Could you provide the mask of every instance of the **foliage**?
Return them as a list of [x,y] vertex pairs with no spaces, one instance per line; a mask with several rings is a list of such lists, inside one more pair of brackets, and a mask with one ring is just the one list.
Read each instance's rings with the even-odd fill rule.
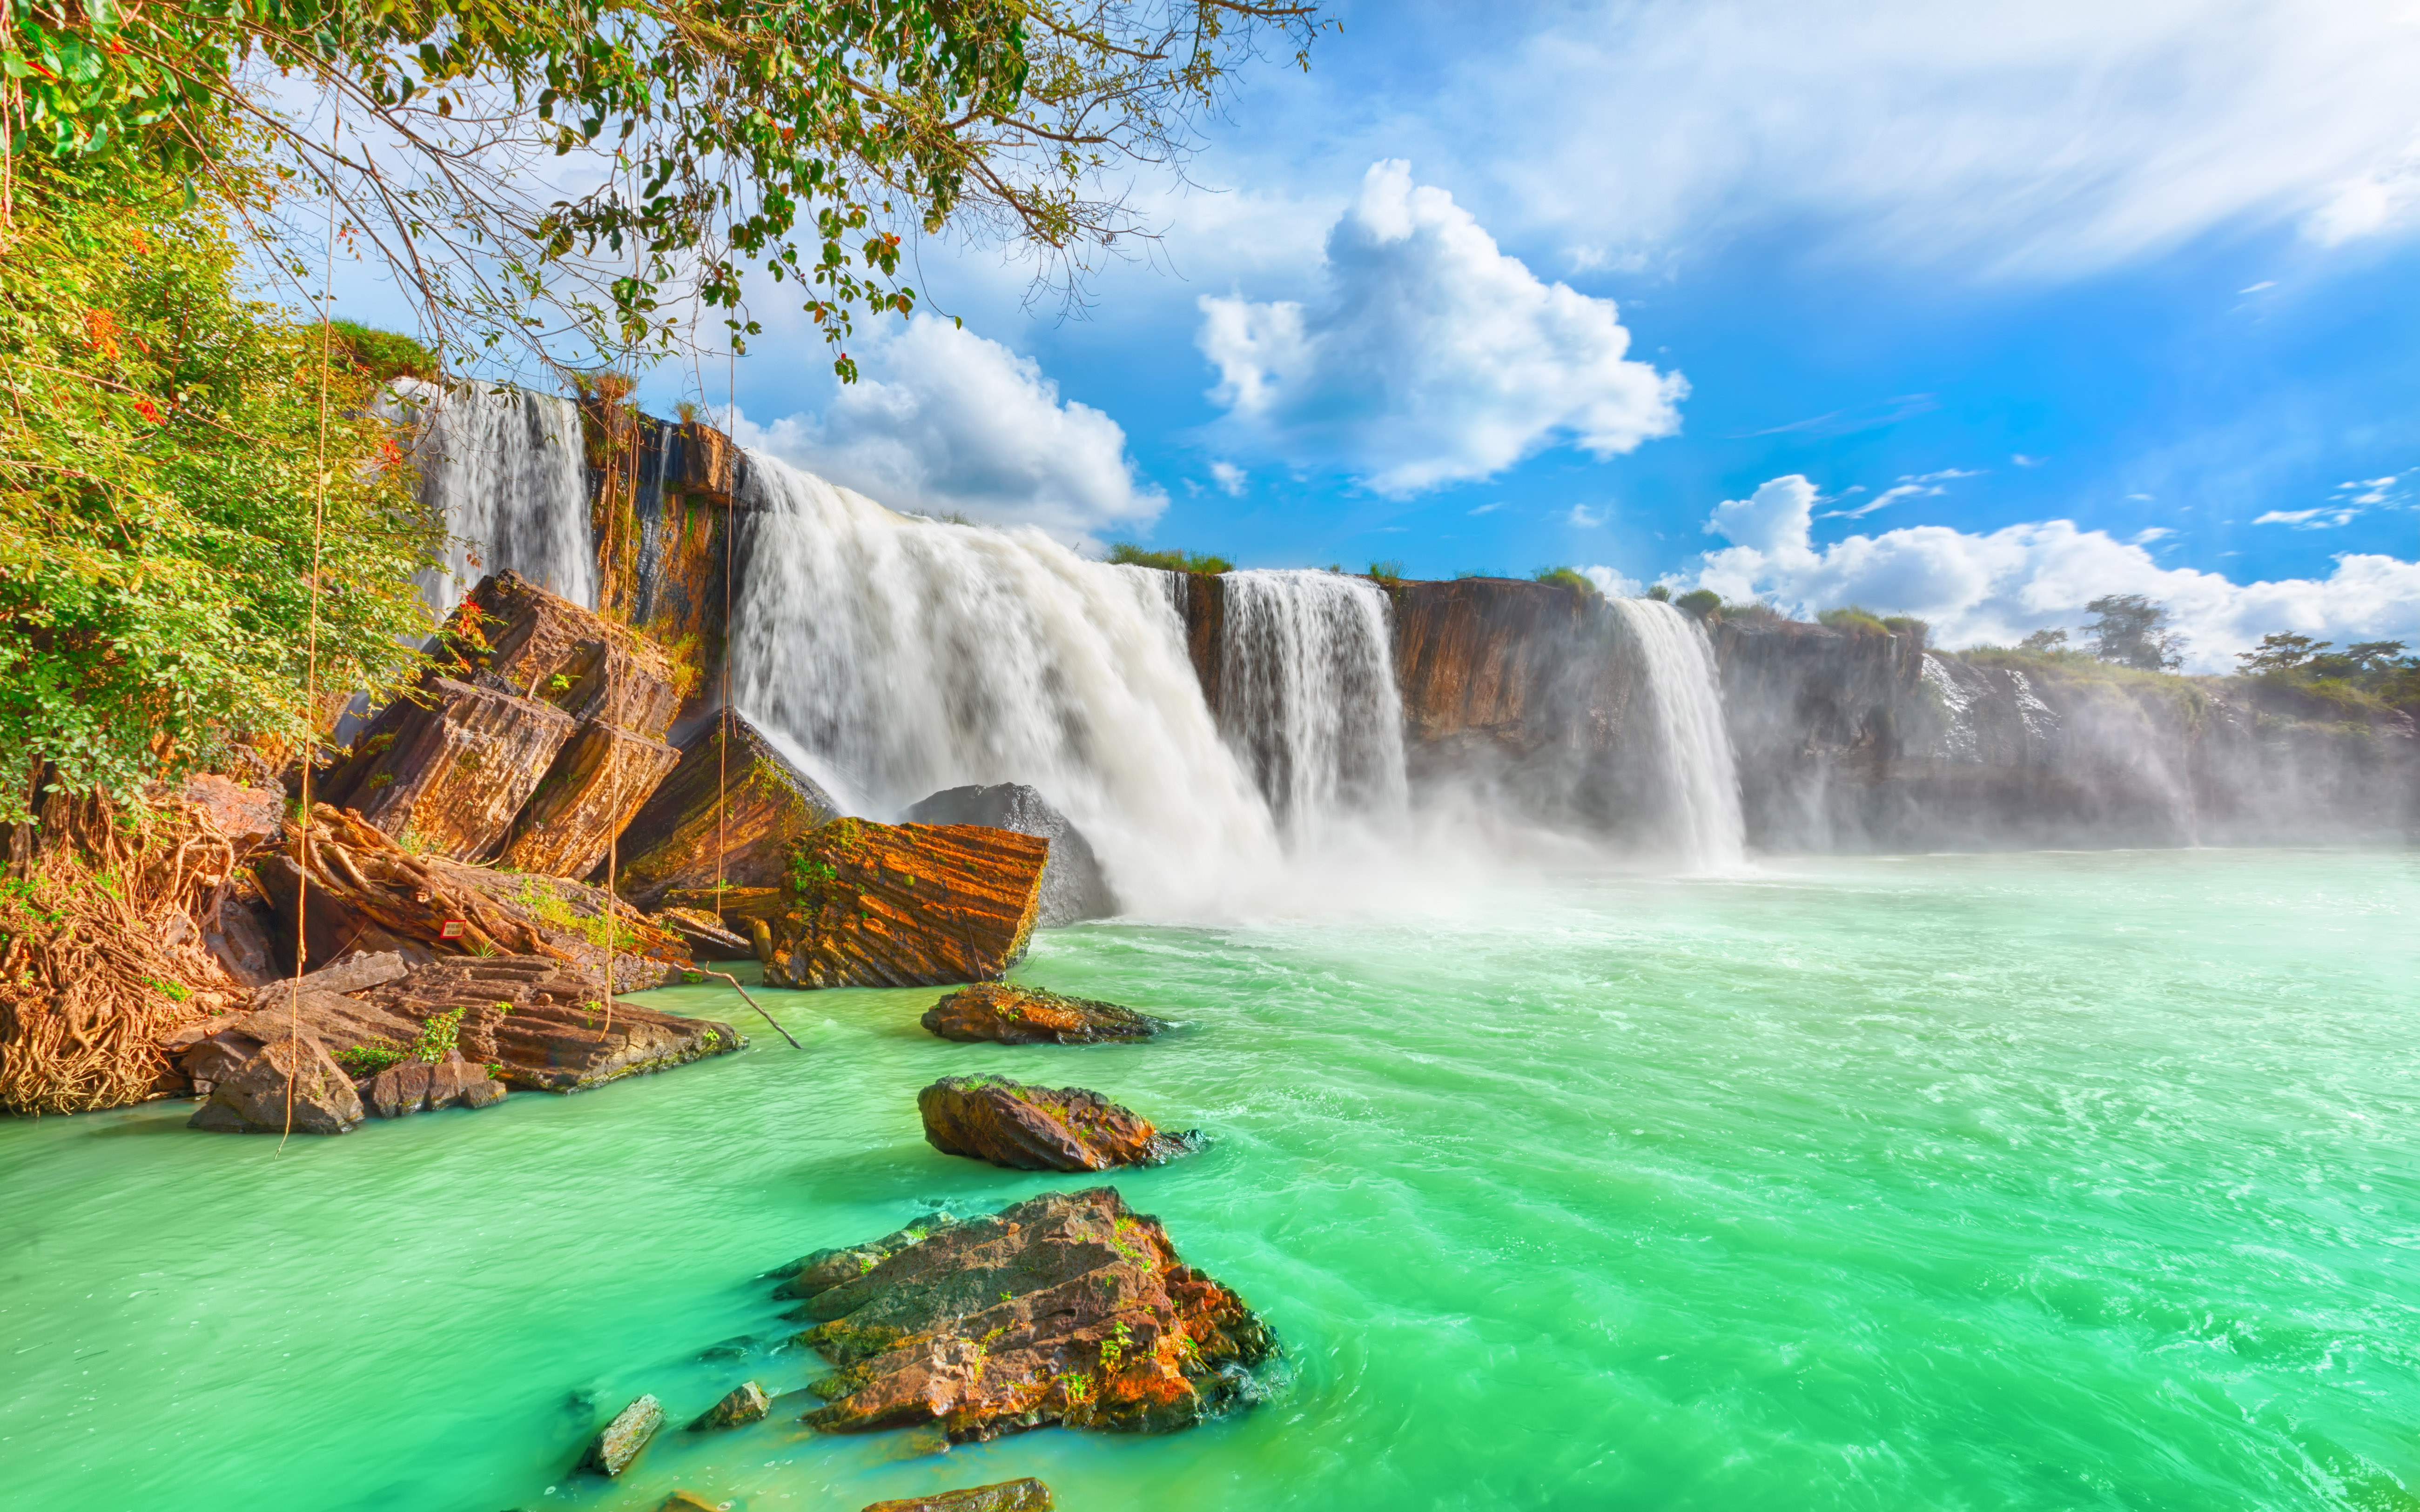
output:
[[1819,611],[1816,622],[1825,626],[1854,632],[1886,634],[1887,630],[1882,619],[1858,606],[1847,606]]
[[2139,670],[2155,671],[2172,670],[2180,664],[2184,638],[2171,629],[2168,610],[2140,594],[2104,595],[2088,603],[2086,610],[2097,617],[2086,628],[2092,638],[2092,654],[2102,659]]
[[465,1008],[458,1007],[430,1015],[424,1023],[411,1051],[412,1058],[425,1063],[439,1063],[458,1048],[459,1028],[466,1011]]
[[334,1058],[347,1074],[357,1080],[372,1077],[407,1058],[405,1052],[383,1041],[375,1041],[341,1049],[335,1053]]
[[2237,655],[2243,675],[2251,682],[2256,701],[2276,711],[2301,717],[2372,723],[2394,708],[2420,714],[2420,656],[2407,656],[2405,642],[2386,640],[2356,642],[2338,652],[2330,642],[2289,632],[2266,635],[2257,649]]
[[383,383],[402,376],[433,381],[439,378],[440,365],[436,354],[414,337],[378,330],[349,320],[336,319],[330,322],[334,336],[348,361],[375,382]]
[[1668,603],[1673,601],[1673,594],[1668,585],[1659,582],[1648,587],[1644,596],[1653,601]]
[[1695,617],[1704,619],[1715,613],[1723,606],[1720,594],[1711,590],[1700,588],[1683,594],[1672,601],[1675,607]]
[[[290,742],[313,722],[304,693],[315,606],[311,589],[323,334],[242,295],[226,224],[274,199],[258,174],[192,201],[175,181],[124,160],[61,168],[32,160],[19,164],[17,224],[0,229],[0,365],[8,392],[0,423],[0,769],[15,775],[0,793],[0,822],[28,817],[27,775],[48,761],[65,792],[104,792],[125,804],[229,733]],[[388,691],[408,678],[427,623],[411,581],[440,536],[411,497],[410,471],[385,423],[365,412],[373,380],[336,351],[327,388],[324,542],[315,615],[318,688]]]
[[1220,555],[1191,552],[1180,549],[1150,550],[1133,543],[1122,543],[1111,545],[1107,560],[1113,563],[1143,566],[1174,572],[1219,574],[1234,570],[1233,562]]
[[[9,5],[0,34],[0,63],[20,98],[9,155],[79,159],[135,147],[205,180],[222,171],[221,141],[231,128],[264,133],[287,167],[338,197],[349,224],[468,351],[574,332],[601,348],[669,345],[687,297],[721,311],[735,341],[758,329],[737,315],[746,264],[805,286],[804,309],[837,345],[858,313],[912,309],[916,293],[897,281],[902,232],[958,226],[1032,244],[1072,269],[1141,223],[1097,186],[1118,162],[1164,162],[1188,148],[1193,119],[1218,103],[1229,69],[1274,34],[1305,50],[1319,25],[1311,5],[1278,0],[576,0],[520,7],[477,0],[123,0],[110,4]],[[281,110],[274,77],[317,82],[322,109],[315,121]]]
[[2069,632],[2062,628],[2042,628],[2030,633],[2021,640],[2017,649],[2032,653],[2046,654],[2063,651],[2067,646],[2070,639]]
[[1380,583],[1391,585],[1404,580],[1404,564],[1400,560],[1373,561],[1369,564],[1366,576]]
[[1565,588],[1586,596],[1601,596],[1600,592],[1592,581],[1574,568],[1564,565],[1539,568],[1532,576],[1535,581]]

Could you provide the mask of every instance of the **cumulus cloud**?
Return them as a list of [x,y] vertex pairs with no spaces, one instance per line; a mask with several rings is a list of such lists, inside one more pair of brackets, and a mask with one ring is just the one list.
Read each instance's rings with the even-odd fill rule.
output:
[[1503,211],[1601,259],[1736,236],[1758,223],[1792,222],[1816,242],[1900,261],[1949,262],[1984,273],[2066,275],[2109,266],[2233,224],[2290,224],[2322,245],[2410,226],[2420,220],[2420,160],[2410,81],[2420,74],[2420,11],[2406,4],[2311,5],[2305,0],[2040,0],[2024,5],[1941,6],[1936,0],[1643,0],[1620,6],[1559,8],[1516,46],[1458,69],[1447,92],[1395,121],[1395,139],[1450,155],[1478,120],[1498,185]]
[[1631,337],[1612,302],[1542,281],[1440,189],[1414,184],[1407,162],[1388,160],[1369,168],[1357,197],[1329,231],[1321,293],[1310,301],[1252,302],[1239,296],[1202,298],[1198,344],[1220,373],[1213,394],[1238,436],[1295,462],[1341,466],[1381,492],[1398,496],[1495,474],[1548,446],[1566,442],[1604,458],[1676,430],[1685,379],[1626,358]]
[[2160,565],[2148,549],[2061,519],[2022,524],[1981,534],[1929,524],[1856,536],[1819,548],[1809,539],[1816,487],[1795,473],[1766,482],[1746,500],[1721,501],[1712,513],[1707,528],[1733,544],[1706,553],[1688,585],[1709,588],[1733,600],[1767,597],[1796,612],[1854,603],[1877,611],[1916,614],[1934,625],[1937,644],[2011,643],[2036,628],[2081,626],[2088,601],[2109,594],[2139,593],[2166,605],[2187,638],[2187,671],[2231,671],[2233,655],[2270,632],[2290,631],[2344,640],[2396,639],[2420,642],[2420,563],[2374,554],[2340,554],[2328,577],[2235,583],[2220,574]]
[[1239,497],[1243,492],[1249,480],[1246,471],[1230,462],[1219,460],[1211,463],[1209,470],[1215,486],[1231,497]]
[[959,513],[989,523],[1031,523],[1069,543],[1088,540],[1095,531],[1150,521],[1167,506],[1164,493],[1138,477],[1122,428],[1103,411],[1066,400],[1034,361],[943,320],[920,315],[901,331],[860,352],[861,381],[842,388],[822,412],[793,415],[761,426],[741,418],[738,439],[896,509],[935,514]]

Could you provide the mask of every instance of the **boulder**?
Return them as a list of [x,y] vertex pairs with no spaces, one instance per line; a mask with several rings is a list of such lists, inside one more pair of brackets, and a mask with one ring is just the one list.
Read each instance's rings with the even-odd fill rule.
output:
[[1034,789],[1019,783],[953,788],[932,795],[910,808],[903,816],[907,822],[939,825],[973,825],[1009,830],[1043,839],[1050,842],[1049,857],[1044,872],[1038,925],[1055,927],[1117,914],[1119,905],[1087,838]]
[[663,1426],[664,1415],[659,1400],[650,1394],[632,1402],[605,1426],[591,1443],[580,1467],[611,1477],[619,1477],[639,1456]]
[[767,985],[806,987],[936,985],[997,980],[1024,954],[1038,912],[1041,872],[1048,857],[1049,842],[1010,831],[966,825],[889,825],[846,817],[830,822],[792,842],[783,882],[781,917],[772,925]]
[[[678,762],[637,812],[621,837],[617,886],[624,895],[644,908],[674,901],[730,916],[735,912],[715,895],[718,844],[722,855],[721,880],[731,889],[747,889],[764,903],[759,917],[771,917],[789,843],[840,814],[836,801],[738,714],[730,711],[728,750],[723,740],[724,716],[708,721],[680,745]],[[717,792],[723,797],[718,824]]]
[[484,578],[458,607],[445,631],[430,648],[447,675],[551,705],[579,722],[602,722],[657,741],[666,733],[680,705],[683,671],[664,650],[632,631],[508,571]]
[[315,1035],[279,1033],[213,1083],[209,1102],[191,1119],[190,1127],[214,1132],[283,1133],[289,1126],[297,1134],[338,1134],[349,1132],[364,1120],[364,1107],[351,1083]]
[[291,952],[292,942],[289,937],[282,947],[272,937],[277,918],[248,876],[240,876],[238,885],[227,889],[215,911],[206,912],[203,923],[202,944],[240,986],[255,986],[273,980],[280,975],[277,964]]
[[996,982],[969,986],[940,998],[921,1019],[922,1026],[939,1038],[964,1042],[986,1041],[1005,1044],[1127,1042],[1147,1040],[1171,1027],[1167,1022],[1113,1003],[1071,997],[1036,989]]
[[291,992],[323,992],[340,995],[356,993],[407,977],[412,964],[398,951],[374,952],[361,951],[302,977],[262,984],[252,992],[249,1003],[251,1011],[279,1006]]
[[315,784],[315,800],[355,810],[365,822],[418,852],[473,861],[491,856],[503,845],[519,812],[579,722],[552,706],[509,693],[444,677],[429,677],[413,695],[396,698],[374,718],[348,755]]
[[751,1381],[733,1390],[688,1426],[690,1431],[702,1431],[737,1427],[763,1419],[770,1411],[770,1400],[758,1383]]
[[186,779],[183,796],[206,816],[210,826],[243,854],[276,837],[282,829],[286,805],[283,794],[265,788],[252,787],[218,773],[197,773]]
[[918,1102],[927,1142],[943,1153],[968,1156],[1016,1170],[1099,1171],[1124,1165],[1156,1165],[1196,1147],[1198,1135],[1162,1135],[1150,1121],[1090,1090],[1025,1085],[995,1077],[945,1077],[920,1091]]
[[732,1503],[713,1503],[694,1493],[676,1489],[657,1505],[656,1512],[728,1512]]
[[951,1442],[975,1441],[1052,1425],[1136,1432],[1186,1427],[1261,1395],[1249,1371],[1276,1352],[1274,1336],[1233,1292],[1181,1261],[1157,1220],[1130,1211],[1113,1188],[1070,1194],[1046,1193],[990,1216],[938,1228],[862,1273],[813,1293],[804,1311],[820,1324],[801,1336],[840,1369],[814,1387],[829,1403],[805,1418],[815,1428],[847,1433],[935,1423]]
[[675,747],[593,719],[582,725],[558,752],[514,823],[498,864],[513,870],[564,877],[584,877],[604,864],[611,843],[680,759]]
[[389,1119],[449,1106],[486,1107],[506,1097],[506,1088],[493,1078],[486,1065],[468,1063],[457,1051],[437,1063],[414,1059],[395,1063],[372,1077],[360,1088],[370,1114]]
[[1053,1512],[1056,1504],[1046,1483],[1028,1476],[1021,1479],[910,1498],[888,1500],[867,1505],[861,1512]]
[[936,1211],[922,1216],[884,1238],[851,1247],[820,1249],[770,1273],[782,1279],[774,1293],[778,1297],[809,1298],[873,1270],[876,1265],[957,1222],[949,1212]]

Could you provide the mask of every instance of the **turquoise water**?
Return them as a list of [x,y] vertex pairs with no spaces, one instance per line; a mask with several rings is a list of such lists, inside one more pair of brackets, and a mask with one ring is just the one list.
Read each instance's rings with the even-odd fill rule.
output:
[[[764,994],[807,1051],[760,1032],[749,1053],[568,1099],[535,1095],[293,1145],[184,1133],[184,1103],[0,1127],[0,1502],[61,1510],[650,1508],[676,1485],[746,1509],[853,1509],[876,1498],[1038,1473],[1072,1512],[1132,1508],[2420,1508],[2420,856],[2202,851],[1792,862],[1731,882],[1566,874],[1369,918],[1212,928],[1093,926],[1044,936],[1020,978],[1173,1014],[1185,1028],[1154,1045],[1066,1049],[947,1045],[914,1025],[933,993]],[[938,1074],[980,1069],[1094,1088],[1213,1140],[1203,1154],[1117,1182],[1186,1252],[1271,1316],[1291,1353],[1273,1406],[1162,1440],[1045,1432],[943,1452],[928,1434],[829,1439],[797,1427],[798,1398],[752,1430],[661,1440],[622,1485],[573,1479],[566,1469],[603,1413],[649,1391],[681,1422],[745,1376],[795,1392],[817,1367],[795,1350],[701,1363],[705,1345],[783,1335],[758,1273],[811,1248],[876,1236],[936,1201],[971,1211],[1063,1183],[939,1156],[921,1143],[912,1094]],[[653,1000],[748,1022],[722,991],[679,989]]]

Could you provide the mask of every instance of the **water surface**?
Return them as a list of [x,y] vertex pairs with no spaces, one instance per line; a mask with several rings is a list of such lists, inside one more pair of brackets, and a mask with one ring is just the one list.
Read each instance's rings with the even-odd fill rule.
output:
[[[13,1506],[408,1512],[651,1508],[676,1486],[748,1509],[822,1509],[1032,1473],[1072,1512],[1290,1508],[2420,1508],[2419,858],[2408,853],[2190,852],[1803,861],[1708,883],[1570,874],[1373,918],[1194,928],[1096,925],[1043,936],[1020,979],[1162,1011],[1186,1026],[1156,1044],[1078,1049],[947,1045],[914,1024],[934,992],[762,994],[807,1051],[761,1031],[749,1053],[566,1099],[534,1094],[312,1142],[188,1134],[189,1103],[0,1125],[0,1473]],[[1097,1088],[1213,1141],[1202,1154],[1116,1183],[1199,1263],[1269,1314],[1291,1351],[1276,1404],[1192,1433],[1153,1440],[1047,1431],[943,1453],[923,1433],[837,1439],[803,1432],[793,1397],[766,1425],[710,1438],[669,1433],[619,1486],[567,1472],[601,1415],[648,1391],[682,1422],[744,1377],[793,1393],[821,1368],[783,1338],[759,1272],[814,1247],[876,1236],[937,1202],[969,1213],[1078,1180],[1012,1174],[939,1155],[921,1143],[913,1092],[939,1074],[983,1070]],[[748,1023],[725,990],[695,988],[648,1000]],[[701,1361],[704,1347],[744,1337],[745,1358]]]

